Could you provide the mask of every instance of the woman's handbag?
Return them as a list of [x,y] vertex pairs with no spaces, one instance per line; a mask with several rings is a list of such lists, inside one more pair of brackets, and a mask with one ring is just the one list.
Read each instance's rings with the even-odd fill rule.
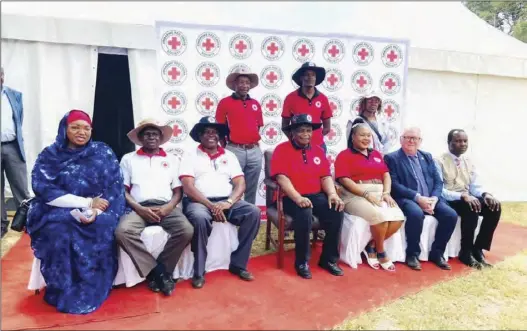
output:
[[27,222],[27,216],[31,202],[34,198],[30,198],[25,200],[24,200],[17,209],[13,218],[11,225],[11,229],[18,232],[22,232],[26,226]]

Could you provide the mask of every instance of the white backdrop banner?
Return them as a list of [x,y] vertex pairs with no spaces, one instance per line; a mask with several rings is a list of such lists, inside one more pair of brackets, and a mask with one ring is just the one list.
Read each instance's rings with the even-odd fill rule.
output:
[[[382,117],[390,124],[389,137],[396,146],[404,112],[409,43],[408,41],[339,34],[332,35],[302,32],[281,31],[224,26],[216,26],[163,22],[155,22],[158,40],[157,59],[159,76],[157,89],[159,108],[152,114],[165,120],[173,129],[173,137],[164,147],[168,151],[180,156],[186,150],[197,145],[188,135],[194,124],[203,116],[214,116],[218,102],[232,93],[225,84],[226,77],[236,68],[241,66],[259,75],[260,84],[248,93],[260,102],[264,116],[264,125],[261,130],[262,139],[260,143],[262,150],[272,148],[287,139],[281,131],[281,119],[282,105],[286,95],[299,87],[292,81],[292,76],[302,63],[309,61],[326,68],[326,79],[318,88],[328,96],[333,113],[331,132],[324,138],[328,148],[327,155],[331,165],[347,144],[346,123],[358,115],[358,102],[362,95],[374,90],[383,98]],[[263,210],[261,218],[265,219],[265,188],[262,169],[256,203]]]

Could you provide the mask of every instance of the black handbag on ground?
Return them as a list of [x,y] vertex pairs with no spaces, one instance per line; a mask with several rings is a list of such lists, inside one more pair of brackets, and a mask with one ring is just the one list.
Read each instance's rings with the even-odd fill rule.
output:
[[13,218],[11,225],[11,229],[18,232],[22,232],[26,226],[27,222],[27,216],[31,202],[34,198],[30,198],[25,200],[24,200],[17,209]]

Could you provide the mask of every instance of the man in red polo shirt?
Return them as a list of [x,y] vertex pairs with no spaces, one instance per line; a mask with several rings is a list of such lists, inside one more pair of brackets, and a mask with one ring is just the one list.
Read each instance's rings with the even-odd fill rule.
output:
[[339,257],[339,242],[343,219],[343,202],[337,194],[334,183],[331,176],[329,163],[321,147],[310,144],[313,131],[320,127],[321,123],[312,123],[310,115],[302,114],[292,117],[290,125],[285,128],[291,135],[290,141],[279,144],[273,153],[271,161],[271,175],[278,183],[285,194],[283,201],[283,207],[286,214],[291,216],[295,242],[295,267],[297,274],[303,278],[310,279],[311,273],[308,262],[310,257],[310,236],[313,214],[317,216],[325,233],[322,253],[319,262],[319,266],[336,276],[342,276],[343,272],[337,264]]
[[315,87],[324,81],[326,73],[325,69],[321,67],[317,67],[313,62],[306,62],[293,74],[292,79],[300,88],[292,92],[285,98],[282,113],[282,130],[289,125],[291,119],[294,115],[305,114],[310,114],[314,123],[322,123],[322,129],[313,130],[312,143],[313,146],[321,146],[325,152],[327,150],[326,145],[322,137],[329,133],[331,128],[331,121],[332,113],[329,102],[327,97]]
[[255,204],[258,182],[262,166],[262,153],[258,144],[261,138],[259,132],[260,129],[263,125],[263,117],[261,107],[258,101],[250,97],[248,93],[250,89],[255,88],[258,84],[258,75],[247,72],[245,69],[241,68],[227,76],[226,83],[229,88],[235,92],[232,95],[221,100],[218,105],[216,113],[216,122],[228,125],[230,132],[227,138],[227,149],[235,154],[243,171],[246,183],[246,188],[244,200],[250,203]]

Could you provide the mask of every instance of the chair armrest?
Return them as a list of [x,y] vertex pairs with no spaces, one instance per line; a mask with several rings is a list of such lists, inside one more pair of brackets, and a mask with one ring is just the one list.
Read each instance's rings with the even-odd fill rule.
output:
[[274,190],[278,190],[279,189],[279,185],[274,181],[269,178],[265,178],[264,181],[265,185],[270,188]]

